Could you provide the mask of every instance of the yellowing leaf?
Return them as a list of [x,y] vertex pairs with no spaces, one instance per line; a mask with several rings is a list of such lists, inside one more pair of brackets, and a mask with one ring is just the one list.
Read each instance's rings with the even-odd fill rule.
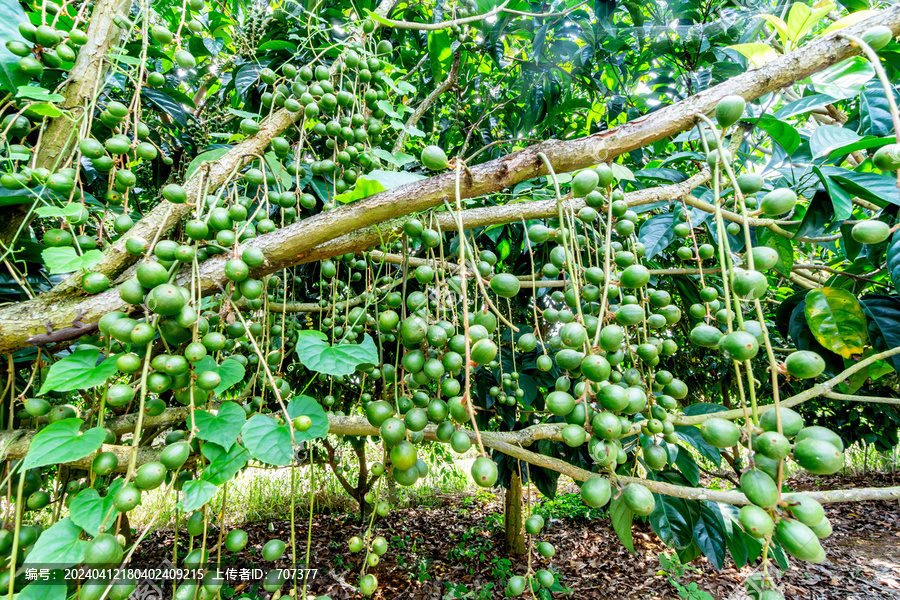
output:
[[755,43],[740,44],[728,46],[727,48],[735,50],[747,58],[754,67],[759,67],[779,57],[772,47],[765,43],[757,42]]
[[813,10],[802,2],[795,2],[792,6],[788,16],[787,24],[791,39],[794,45],[804,36],[826,15],[836,6],[830,2],[818,2]]
[[867,10],[862,10],[850,14],[833,23],[820,34],[824,36],[834,31],[851,26],[877,13],[879,11]]
[[773,15],[764,14],[759,16],[771,24],[778,34],[782,45],[789,46],[791,37],[786,23],[780,18]]
[[867,320],[855,295],[848,291],[840,288],[826,287],[826,288],[811,290],[806,297],[805,315],[811,331],[818,342],[828,349],[846,358],[863,353],[867,338]]

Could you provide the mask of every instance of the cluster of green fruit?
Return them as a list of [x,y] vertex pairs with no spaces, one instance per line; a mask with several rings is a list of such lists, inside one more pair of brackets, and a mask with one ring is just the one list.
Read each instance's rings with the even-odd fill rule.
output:
[[[48,25],[45,18],[44,24],[36,26],[27,21],[18,24],[18,32],[25,41],[10,38],[5,45],[7,50],[12,54],[19,57],[18,62],[19,69],[31,78],[39,79],[45,68],[58,69],[71,67],[77,56],[78,49],[88,42],[86,32],[74,26],[68,31],[57,29],[52,25]],[[58,4],[48,1],[43,3],[45,10],[45,17],[56,17],[62,9]],[[54,19],[55,25],[58,19]]]
[[[528,585],[532,581],[542,588],[550,588],[556,581],[556,577],[550,569],[539,569],[535,572],[530,571],[525,575],[514,575],[508,580],[506,588],[506,595],[513,597],[523,594],[526,589],[534,589],[534,585]],[[539,535],[545,526],[545,522],[542,516],[535,514],[526,519],[524,525],[526,533],[532,536]],[[542,541],[536,544],[535,548],[540,556],[549,560],[555,555],[556,549],[550,542]]]
[[[821,426],[805,427],[801,416],[788,407],[764,411],[759,422],[759,430],[750,432],[749,440],[744,440],[753,451],[751,468],[743,473],[740,480],[740,489],[751,503],[741,508],[739,519],[745,530],[755,538],[769,538],[773,535],[789,554],[800,560],[821,562],[825,555],[818,541],[830,535],[831,527],[820,504],[808,496],[801,494],[782,495],[778,484],[786,467],[782,461],[790,457],[802,468],[814,474],[834,474],[843,467],[843,442],[837,434]],[[714,417],[705,421],[701,426],[702,438],[716,448],[731,448],[741,443],[741,429],[731,421]]]

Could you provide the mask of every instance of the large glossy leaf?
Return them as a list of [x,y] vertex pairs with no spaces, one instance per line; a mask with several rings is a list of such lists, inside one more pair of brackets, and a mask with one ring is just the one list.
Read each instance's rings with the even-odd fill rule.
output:
[[[871,342],[876,351],[880,352],[893,348],[900,347],[900,300],[897,296],[877,295],[873,294],[863,297],[860,301],[863,310],[869,317],[869,324],[868,333]],[[895,370],[900,371],[900,356],[896,355],[889,359]]]
[[[69,508],[70,517],[73,522],[91,536],[95,536],[104,530],[111,529],[115,522],[114,496],[123,485],[123,479],[116,479],[110,485],[103,498],[94,488],[84,489],[72,498]],[[101,528],[105,522],[105,527]]]
[[756,228],[757,241],[762,245],[773,249],[778,253],[778,258],[773,268],[787,278],[790,274],[793,266],[794,247],[790,240],[781,235],[776,234],[767,228]]
[[785,105],[772,115],[777,119],[784,119],[811,111],[835,103],[836,99],[824,94],[816,94],[804,97]]
[[8,92],[15,92],[17,87],[26,83],[29,79],[18,66],[18,57],[11,53],[5,46],[8,41],[14,41],[26,42],[18,30],[18,23],[27,22],[28,18],[24,12],[20,3],[16,0],[0,0],[0,40],[4,40],[0,47],[0,87]]
[[329,430],[329,421],[327,415],[319,402],[313,398],[305,395],[301,395],[292,399],[288,404],[286,408],[288,413],[292,419],[302,415],[308,416],[313,423],[307,431],[295,431],[294,438],[297,442],[313,439],[326,437]]
[[191,512],[200,508],[209,502],[216,494],[218,490],[217,486],[207,481],[199,480],[191,480],[184,483],[182,490],[183,496],[181,503],[181,510],[184,512]]
[[313,371],[333,376],[350,375],[358,368],[365,365],[374,365],[378,363],[378,352],[373,340],[369,335],[364,335],[363,340],[360,344],[339,343],[333,346],[322,340],[312,337],[305,339],[303,344],[298,344],[296,349],[303,366]]
[[262,462],[278,466],[284,466],[290,463],[293,457],[291,435],[287,425],[279,425],[275,420],[268,416],[256,414],[245,423],[242,429],[242,444],[248,450],[252,457]]
[[225,402],[220,405],[216,414],[201,410],[194,411],[194,423],[198,430],[198,438],[218,444],[227,450],[235,443],[246,420],[246,415],[242,407],[232,402]]
[[22,468],[26,469],[74,461],[90,455],[101,446],[106,436],[106,429],[99,427],[92,428],[81,434],[80,427],[85,423],[79,418],[68,418],[49,424],[32,438],[28,451],[23,462]]
[[821,125],[816,127],[810,139],[810,149],[815,159],[828,156],[836,149],[856,142],[861,139],[860,135],[850,129],[844,127],[829,125]]
[[699,513],[693,528],[694,539],[701,551],[709,560],[712,565],[718,570],[723,569],[726,550],[725,534],[722,517],[718,504],[707,501],[701,501]]
[[143,88],[142,95],[153,104],[157,106],[161,112],[168,115],[180,125],[186,128],[188,121],[188,114],[180,103],[162,90]]
[[866,83],[876,75],[874,69],[866,58],[857,56],[838,63],[810,77],[814,89],[819,93],[828,95],[838,99],[846,99],[859,95],[865,88]]
[[821,289],[811,290],[806,297],[805,315],[810,329],[817,340],[826,348],[846,358],[850,358],[853,354],[861,354],[867,339],[867,326],[865,316],[855,295],[848,291],[840,288],[827,287]]
[[450,68],[452,59],[451,41],[449,33],[444,30],[430,32],[427,37],[429,59],[432,75],[435,81],[443,81],[447,72]]
[[888,101],[883,88],[879,82],[870,82],[865,92],[860,95],[859,102],[860,132],[864,135],[878,136],[880,137],[889,135],[893,129],[893,125]]
[[801,137],[798,131],[791,125],[782,120],[769,115],[762,115],[756,122],[756,126],[770,135],[773,141],[780,145],[788,155],[793,154],[801,144]]
[[639,240],[645,245],[645,256],[648,261],[663,251],[671,244],[674,239],[674,213],[671,212],[651,217],[641,225],[639,232]]
[[886,265],[895,290],[900,294],[900,230],[894,232],[886,248]]
[[655,507],[649,518],[650,523],[654,531],[667,546],[677,549],[688,548],[693,542],[693,528],[695,524],[696,502],[657,494],[653,494],[655,499]]
[[87,542],[80,539],[82,529],[73,523],[70,518],[63,518],[41,534],[26,557],[24,566],[46,564],[52,564],[56,567],[63,568],[78,564],[83,561]]
[[[246,465],[250,458],[250,454],[240,444],[234,444],[228,452],[223,451],[213,458],[208,467],[204,470],[201,478],[215,485],[221,485],[231,479]],[[205,444],[204,450],[208,447],[213,447],[213,444]]]
[[613,528],[622,544],[633,554],[635,554],[632,532],[633,513],[619,496],[612,499],[610,503],[609,512],[610,517]]
[[832,208],[836,219],[841,220],[847,219],[851,216],[853,207],[853,197],[838,182],[825,173],[823,169],[816,167],[813,170],[824,186],[826,191],[832,202]]
[[97,386],[104,382],[116,372],[115,357],[107,358],[98,365],[97,362],[101,355],[99,349],[79,346],[73,353],[52,365],[49,373],[40,390],[39,395],[52,391],[62,392],[80,389],[89,389]]

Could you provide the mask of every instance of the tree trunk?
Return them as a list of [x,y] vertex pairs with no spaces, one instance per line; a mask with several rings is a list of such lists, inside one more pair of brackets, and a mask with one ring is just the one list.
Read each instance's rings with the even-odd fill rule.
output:
[[516,555],[523,555],[527,553],[522,515],[522,483],[518,473],[513,473],[511,477],[509,487],[506,489],[504,507],[505,539],[507,552]]

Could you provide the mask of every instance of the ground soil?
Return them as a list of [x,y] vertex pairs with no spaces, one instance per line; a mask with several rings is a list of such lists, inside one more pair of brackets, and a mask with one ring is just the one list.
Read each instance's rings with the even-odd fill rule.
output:
[[[390,549],[373,570],[379,581],[376,599],[442,600],[446,598],[501,599],[507,576],[527,571],[527,557],[510,556],[503,551],[502,500],[483,500],[462,495],[447,497],[440,507],[398,508],[377,523],[377,531],[388,537]],[[738,570],[731,562],[718,572],[703,558],[694,561],[677,580],[687,588],[696,583],[696,588],[710,594],[682,595],[661,567],[658,556],[667,550],[646,523],[634,523],[635,556],[630,554],[620,543],[606,518],[588,520],[552,519],[540,538],[553,543],[557,551],[552,560],[533,558],[535,569],[553,565],[570,593],[553,593],[554,598],[566,597],[589,600],[626,599],[668,600],[681,597],[687,600],[745,600],[743,581],[755,570],[749,566]],[[900,502],[877,501],[825,506],[835,532],[824,543],[828,559],[820,565],[795,562],[777,578],[787,600],[900,600]],[[358,580],[363,555],[348,553],[347,540],[365,529],[353,515],[335,513],[315,517],[311,533],[310,567],[318,570],[307,592],[342,600],[360,597],[353,586]],[[263,544],[270,539],[290,540],[290,522],[281,521],[271,531],[269,523],[245,524],[251,541],[238,557],[250,565],[272,567],[258,558]],[[849,487],[897,485],[890,473],[859,477],[804,478],[791,481],[792,489],[827,489]],[[174,532],[162,530],[152,533],[142,545],[142,563],[172,555]],[[273,598],[253,584],[228,589],[227,597]],[[295,531],[300,556],[305,553],[309,522],[304,518]],[[286,566],[290,545],[282,562]]]

